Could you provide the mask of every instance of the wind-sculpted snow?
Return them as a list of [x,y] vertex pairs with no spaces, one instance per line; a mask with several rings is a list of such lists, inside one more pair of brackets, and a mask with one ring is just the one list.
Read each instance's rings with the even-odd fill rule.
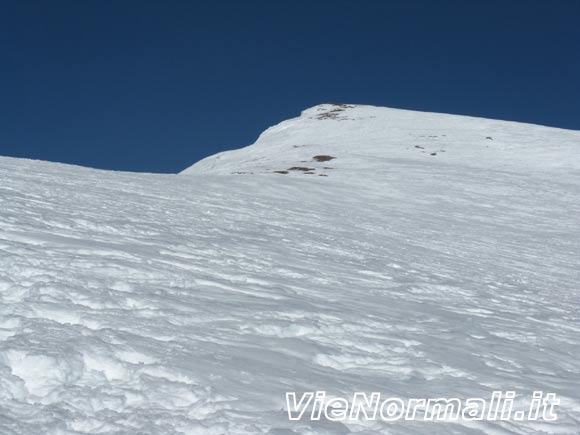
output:
[[[317,164],[338,168],[327,177],[272,174],[236,175],[193,174],[186,176],[117,173],[0,157],[0,434],[36,435],[319,434],[577,434],[580,427],[580,180],[573,161],[567,161],[568,140],[578,133],[548,129],[536,143],[552,140],[551,168],[523,170],[543,154],[531,145],[526,162],[495,167],[459,159],[446,162],[428,154],[412,158],[380,156],[366,159],[367,169],[339,167],[357,148],[312,146],[312,156],[329,154],[337,159]],[[517,390],[516,408],[527,407],[524,397],[535,390],[557,393],[561,401],[556,422],[512,421],[464,422],[288,421],[284,393],[317,390],[339,396],[376,391],[391,397],[487,397],[495,390]],[[273,154],[267,164],[289,163]],[[350,122],[323,118],[318,122]],[[555,165],[558,151],[563,165]]]

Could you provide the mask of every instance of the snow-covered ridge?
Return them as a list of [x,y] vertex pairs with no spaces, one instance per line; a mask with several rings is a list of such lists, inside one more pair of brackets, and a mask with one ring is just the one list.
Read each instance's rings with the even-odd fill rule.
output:
[[[303,111],[300,117],[284,121],[262,133],[255,144],[238,150],[221,153],[207,158],[186,169],[183,173],[307,175],[341,176],[364,171],[369,175],[378,175],[388,168],[390,159],[414,160],[420,163],[431,160],[436,164],[458,164],[476,167],[492,167],[514,170],[544,170],[556,168],[569,169],[580,169],[580,132],[527,124],[470,117],[359,105],[339,104],[322,104]],[[332,161],[317,161],[316,156],[333,156]]]

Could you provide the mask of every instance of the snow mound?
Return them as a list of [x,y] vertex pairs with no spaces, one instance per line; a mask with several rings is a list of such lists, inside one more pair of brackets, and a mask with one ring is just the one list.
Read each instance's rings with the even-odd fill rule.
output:
[[[187,170],[188,176],[110,172],[22,159],[0,158],[0,435],[171,435],[488,434],[577,434],[580,417],[580,264],[580,185],[577,132],[487,120],[368,107],[322,105],[266,131],[254,146],[206,159]],[[511,421],[474,422],[288,421],[284,393],[323,390],[339,398],[360,391],[401,398],[450,397],[489,397],[494,390],[516,390],[515,409],[525,409],[527,398],[535,389],[559,395],[557,422]],[[234,176],[234,172],[253,172],[255,176]]]
[[225,152],[209,157],[187,169],[182,173],[309,175],[336,176],[351,176],[363,173],[367,176],[379,176],[386,171],[393,160],[444,165],[458,164],[481,168],[491,167],[525,171],[543,171],[549,168],[580,169],[580,132],[518,123],[444,114],[428,113],[360,105],[336,104],[323,104],[303,111],[300,117],[288,120],[266,130],[253,145],[237,150]]

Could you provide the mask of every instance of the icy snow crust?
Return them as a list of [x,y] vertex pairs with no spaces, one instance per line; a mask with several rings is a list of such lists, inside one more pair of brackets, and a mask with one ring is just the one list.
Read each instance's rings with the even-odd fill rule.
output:
[[[108,172],[44,162],[0,157],[0,434],[22,435],[327,434],[577,434],[580,429],[580,176],[580,133],[523,124],[380,108],[322,105],[266,131],[254,146],[209,158],[176,176]],[[287,421],[284,392],[326,390],[330,396],[350,396],[354,391],[381,392],[384,397],[489,397],[493,390],[515,390],[525,396],[538,389],[560,395],[557,422],[373,422]],[[336,157],[326,162],[312,161],[317,154]],[[527,407],[525,398],[518,396],[515,409]],[[314,168],[278,173],[291,167]]]

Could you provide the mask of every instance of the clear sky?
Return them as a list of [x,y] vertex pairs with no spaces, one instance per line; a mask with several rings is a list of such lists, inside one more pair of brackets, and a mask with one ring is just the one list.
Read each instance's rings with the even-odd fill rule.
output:
[[33,158],[108,169],[155,172],[177,172],[210,154],[251,144],[264,129],[284,119],[297,116],[302,109],[324,102],[358,103],[513,120],[580,130],[580,0],[535,1],[497,0],[426,1],[362,0],[257,1],[103,0],[45,1],[5,0],[0,11],[0,155]]

